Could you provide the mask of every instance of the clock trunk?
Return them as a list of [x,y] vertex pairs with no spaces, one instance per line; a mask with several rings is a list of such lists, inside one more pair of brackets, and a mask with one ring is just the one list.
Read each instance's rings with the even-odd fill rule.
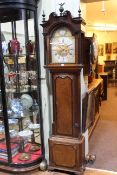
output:
[[81,131],[80,124],[80,98],[79,100],[80,93],[80,89],[79,85],[80,83],[79,72],[77,73],[69,73],[64,72],[66,73],[53,73],[52,75],[53,93],[53,101],[54,99],[53,105],[54,113],[53,129],[53,134],[56,135],[62,135],[72,137],[77,137],[77,139],[80,135],[80,129]]

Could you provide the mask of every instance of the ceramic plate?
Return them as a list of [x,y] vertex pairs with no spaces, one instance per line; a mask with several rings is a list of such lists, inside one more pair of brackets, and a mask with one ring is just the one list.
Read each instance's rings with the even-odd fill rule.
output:
[[33,104],[33,100],[31,96],[27,94],[23,94],[21,97],[21,102],[24,109],[29,109]]
[[24,130],[22,131],[21,131],[17,134],[21,137],[29,137],[34,133],[32,131],[28,130]]
[[29,129],[34,130],[35,129],[39,129],[40,128],[40,124],[35,124],[31,123],[30,125],[29,123],[29,127],[28,125]]

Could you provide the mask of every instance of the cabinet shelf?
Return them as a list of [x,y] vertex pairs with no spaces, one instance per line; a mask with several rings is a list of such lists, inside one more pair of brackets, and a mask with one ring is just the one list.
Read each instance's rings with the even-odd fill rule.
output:
[[[26,93],[30,92],[28,93],[35,91],[37,91],[37,86],[32,85],[32,87],[31,85],[28,89],[26,86],[26,89],[24,85],[23,89],[18,92],[17,93],[17,89],[16,88],[12,88],[10,89],[11,88],[6,89],[7,94],[9,92],[13,93],[17,94],[15,93],[21,94]],[[22,88],[21,85],[20,88]]]
[[2,56],[7,57],[24,57],[28,56],[33,57],[37,55],[34,54],[7,54]]
[[28,59],[32,59],[36,61],[36,55],[34,54],[29,54],[31,55],[27,54],[21,54],[17,55],[11,54],[7,54],[9,55],[4,55],[4,57],[8,65],[14,65],[17,59],[18,59],[18,63],[21,64],[26,64],[26,60]]

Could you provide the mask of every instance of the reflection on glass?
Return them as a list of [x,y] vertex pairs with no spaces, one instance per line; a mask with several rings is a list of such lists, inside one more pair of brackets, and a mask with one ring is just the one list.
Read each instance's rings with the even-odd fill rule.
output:
[[16,36],[18,41],[20,42],[20,49],[19,53],[22,54],[26,54],[25,45],[25,37],[24,24],[24,20],[18,20],[20,21],[16,21],[16,32],[17,36]]
[[[4,72],[6,93],[7,109],[8,120],[9,128],[9,132],[10,146],[12,158],[12,162],[16,164],[23,164],[32,162],[36,160],[40,157],[42,153],[41,149],[40,128],[40,122],[38,98],[37,83],[38,85],[37,78],[37,66],[35,50],[35,41],[34,24],[34,20],[31,18],[35,15],[31,12],[30,15],[27,10],[27,15],[29,18],[27,21],[27,25],[25,19],[23,19],[25,13],[22,15],[20,20],[14,21],[12,25],[10,22],[2,24],[2,31],[4,38],[2,45],[3,49],[4,61]],[[4,149],[4,160],[6,161],[8,157],[6,150],[7,150],[6,146],[5,135],[2,141],[2,135],[4,132],[4,128],[2,107],[0,102],[0,114],[2,119],[0,121],[0,144],[5,145]],[[0,146],[0,160],[3,155],[3,151]],[[16,27],[13,32],[12,28],[13,24]]]
[[8,156],[6,143],[5,134],[4,122],[3,117],[3,109],[1,103],[1,94],[0,96],[0,161],[7,162],[8,160]]

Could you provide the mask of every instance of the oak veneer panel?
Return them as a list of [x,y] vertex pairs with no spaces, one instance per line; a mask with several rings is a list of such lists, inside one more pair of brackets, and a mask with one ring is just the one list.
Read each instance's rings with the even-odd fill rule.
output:
[[53,135],[57,135],[73,137],[78,138],[80,135],[81,128],[80,127],[80,119],[81,110],[80,112],[81,107],[80,100],[80,85],[79,87],[80,82],[79,71],[77,70],[79,72],[71,73],[57,73],[53,74],[52,79],[53,97],[53,114],[52,133]]
[[76,149],[75,151],[74,147],[68,145],[64,145],[60,144],[58,145],[56,144],[53,148],[53,159],[55,163],[55,164],[59,166],[60,165],[64,166],[71,167],[71,168],[75,166],[76,158],[75,153],[76,155]]
[[72,100],[73,94],[72,85],[72,81],[70,77],[66,76],[67,77],[60,77],[56,78],[55,82],[55,86],[56,102],[55,101],[56,105],[56,109],[57,123],[57,133],[59,134],[68,135],[72,135],[72,128],[73,120],[72,122],[73,116],[73,105]]
[[76,171],[80,171],[82,169],[85,157],[85,141],[84,137],[81,137],[80,140],[71,138],[73,139],[62,137],[54,137],[54,136],[50,138],[49,141],[50,157],[49,155],[50,161],[50,167],[55,167],[64,169],[66,167],[70,170]]

